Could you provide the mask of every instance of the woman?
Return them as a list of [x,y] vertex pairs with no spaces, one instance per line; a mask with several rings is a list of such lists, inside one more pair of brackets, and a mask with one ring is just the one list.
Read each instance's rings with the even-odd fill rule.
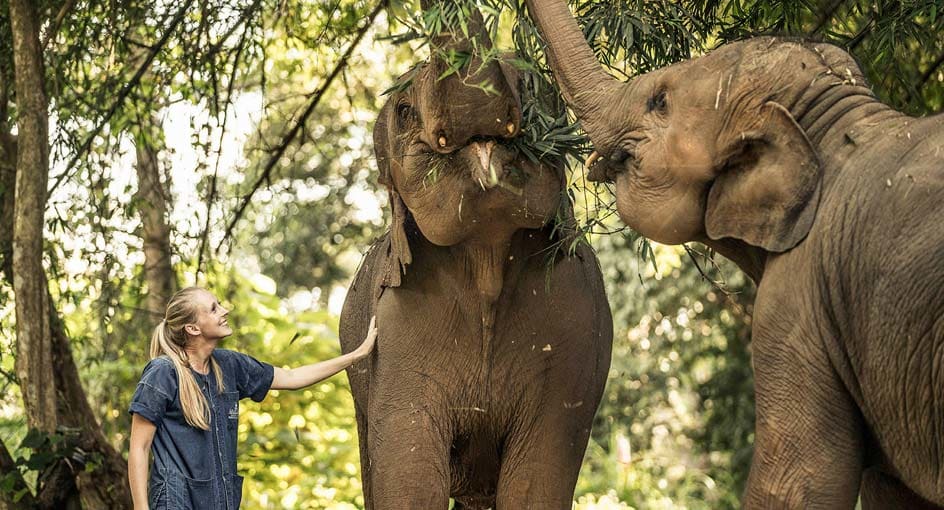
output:
[[[233,333],[227,322],[228,312],[209,291],[196,287],[190,287],[177,292],[168,303],[164,319],[156,328],[152,337],[150,353],[152,359],[146,366],[131,402],[132,424],[128,464],[134,509],[154,508],[208,510],[212,509],[237,510],[241,499],[242,478],[236,474],[236,447],[239,400],[248,397],[260,402],[270,389],[299,389],[326,379],[365,357],[372,351],[377,333],[372,319],[367,337],[356,351],[325,361],[288,370],[269,365],[244,354],[217,348],[219,341]],[[149,481],[148,452],[155,456]]]

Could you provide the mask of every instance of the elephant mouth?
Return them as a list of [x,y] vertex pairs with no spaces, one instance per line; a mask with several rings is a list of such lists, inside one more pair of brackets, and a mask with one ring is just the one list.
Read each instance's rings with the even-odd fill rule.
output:
[[588,181],[596,183],[611,184],[615,183],[618,175],[629,172],[631,167],[638,170],[638,164],[635,160],[628,164],[624,162],[619,163],[615,163],[607,159],[601,158],[595,150],[585,161],[586,177]]
[[500,188],[518,195],[523,193],[523,186],[527,180],[527,175],[519,161],[516,160],[514,151],[494,140],[478,140],[468,144],[465,149],[469,154],[470,176],[474,183],[483,191],[488,191],[495,188]]
[[585,159],[584,166],[587,170],[587,180],[592,182],[609,183],[615,183],[616,178],[619,174],[630,171],[638,171],[640,166],[639,149],[640,145],[646,141],[646,136],[637,134],[630,134],[625,141],[614,148],[595,150]]
[[448,182],[457,183],[454,179],[465,180],[471,184],[471,188],[482,193],[500,190],[521,196],[524,192],[524,187],[530,178],[525,159],[518,154],[517,150],[505,143],[492,139],[475,139],[456,150],[448,153],[440,153],[432,151],[416,154],[421,157],[409,165],[414,168],[422,168],[422,171],[410,172],[404,191],[423,194],[431,193],[440,188],[444,178],[449,178]]

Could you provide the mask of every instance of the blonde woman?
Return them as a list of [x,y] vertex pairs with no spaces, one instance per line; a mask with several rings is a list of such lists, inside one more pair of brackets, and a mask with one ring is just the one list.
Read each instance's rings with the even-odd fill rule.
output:
[[[241,499],[242,477],[236,474],[236,449],[239,400],[247,397],[260,402],[270,389],[299,389],[326,379],[368,355],[374,347],[376,331],[372,320],[367,337],[356,351],[325,361],[288,370],[272,366],[241,353],[217,348],[219,341],[233,333],[227,320],[228,312],[209,291],[197,287],[190,287],[177,292],[168,303],[164,319],[155,329],[151,343],[151,360],[146,366],[131,403],[132,424],[128,464],[130,485],[135,509],[202,510],[237,510]],[[149,478],[148,452],[155,457]]]

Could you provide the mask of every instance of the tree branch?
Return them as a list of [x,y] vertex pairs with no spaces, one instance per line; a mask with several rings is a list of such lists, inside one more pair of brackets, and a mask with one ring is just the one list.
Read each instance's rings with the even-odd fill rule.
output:
[[58,177],[48,192],[49,197],[65,179],[70,178],[75,167],[79,160],[84,157],[95,139],[121,106],[149,69],[158,52],[164,47],[170,36],[185,17],[193,0],[187,0],[180,8],[175,15],[170,26],[165,31],[158,43],[154,45],[144,61],[133,76],[118,93],[117,98],[97,126],[93,130],[73,156],[64,170]]
[[872,28],[875,21],[875,17],[870,17],[868,21],[845,45],[848,52],[852,53],[865,38]]
[[269,182],[272,171],[289,146],[302,130],[306,122],[334,80],[348,64],[349,58],[380,12],[387,4],[388,0],[381,0],[369,15],[365,23],[340,59],[332,72],[317,90],[311,95],[311,99],[307,107],[293,127],[283,137],[281,143],[275,148],[263,169],[262,173],[255,182],[251,190],[243,196],[240,204],[237,208],[233,218],[228,225],[222,239],[216,248],[215,253],[219,252],[225,242],[231,235],[235,226],[241,218],[249,204],[253,196],[263,184]]
[[67,13],[71,10],[76,0],[67,0],[61,7],[49,30],[46,34],[42,43],[43,49],[47,48],[50,41],[55,38]]
[[[250,25],[245,22],[260,5],[260,0],[257,0],[248,10],[242,21],[243,31],[237,44],[227,86],[227,93],[218,147],[222,149],[223,138],[226,131],[226,125],[228,117],[228,112],[231,107],[241,55],[245,49]],[[201,272],[204,258],[207,248],[213,204],[217,194],[220,158],[218,154],[213,175],[211,181],[206,210],[206,219],[199,249],[196,270],[197,275]],[[221,44],[231,36],[234,30],[230,30],[221,40]]]
[[845,2],[845,0],[833,0],[833,3],[828,8],[823,11],[817,24],[807,35],[809,37],[816,35],[832,18],[835,13]]
[[930,80],[933,75],[944,63],[944,53],[943,53],[937,57],[937,58],[931,65],[928,69],[921,77],[918,82],[916,89],[919,90]]

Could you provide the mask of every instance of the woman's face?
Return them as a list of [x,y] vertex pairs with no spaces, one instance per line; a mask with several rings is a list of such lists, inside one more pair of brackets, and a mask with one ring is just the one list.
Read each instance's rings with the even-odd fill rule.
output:
[[[233,332],[228,323],[227,317],[230,310],[225,309],[212,294],[204,291],[199,293],[195,296],[197,308],[195,324],[197,330],[197,334],[210,341],[221,339],[232,334]],[[188,327],[188,332],[192,333]]]

